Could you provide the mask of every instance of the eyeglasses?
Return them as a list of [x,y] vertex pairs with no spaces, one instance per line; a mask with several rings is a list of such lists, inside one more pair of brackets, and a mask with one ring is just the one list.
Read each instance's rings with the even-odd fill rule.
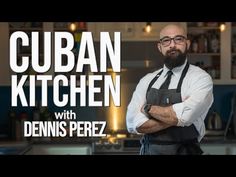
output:
[[172,38],[170,37],[164,37],[158,41],[162,46],[166,47],[170,45],[172,40],[173,40],[175,44],[180,44],[184,42],[187,38],[186,37],[181,35],[178,35]]

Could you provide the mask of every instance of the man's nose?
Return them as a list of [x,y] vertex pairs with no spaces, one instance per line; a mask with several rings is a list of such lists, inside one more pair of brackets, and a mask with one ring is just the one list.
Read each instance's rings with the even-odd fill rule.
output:
[[171,39],[169,47],[173,48],[176,44],[175,43],[174,39]]

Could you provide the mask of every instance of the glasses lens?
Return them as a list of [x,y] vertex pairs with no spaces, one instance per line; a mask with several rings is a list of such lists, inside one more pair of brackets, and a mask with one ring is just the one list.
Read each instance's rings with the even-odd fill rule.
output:
[[178,36],[174,37],[174,40],[176,44],[179,44],[184,42],[185,38],[184,36]]
[[168,46],[171,42],[171,38],[167,37],[165,39],[164,37],[161,41],[161,44],[164,46]]

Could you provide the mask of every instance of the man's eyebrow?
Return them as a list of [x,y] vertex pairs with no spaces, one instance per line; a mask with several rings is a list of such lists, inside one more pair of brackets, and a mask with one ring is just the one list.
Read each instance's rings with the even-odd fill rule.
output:
[[178,34],[180,35],[175,35],[174,37],[166,36],[165,36],[159,39],[161,40],[165,38],[169,38],[182,37],[187,37],[184,35]]
[[165,38],[172,38],[169,36],[163,36],[165,37],[160,38],[160,40],[164,39]]

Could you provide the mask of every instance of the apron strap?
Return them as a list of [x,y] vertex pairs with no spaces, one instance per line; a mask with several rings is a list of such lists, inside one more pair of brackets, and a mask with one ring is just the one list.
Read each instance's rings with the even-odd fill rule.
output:
[[181,88],[183,80],[187,73],[189,67],[189,63],[188,61],[181,75],[177,88],[177,92],[181,92]]
[[148,88],[146,92],[146,100],[147,98],[147,94],[148,92],[156,81],[160,76],[163,71],[162,69],[151,81],[149,84]]

